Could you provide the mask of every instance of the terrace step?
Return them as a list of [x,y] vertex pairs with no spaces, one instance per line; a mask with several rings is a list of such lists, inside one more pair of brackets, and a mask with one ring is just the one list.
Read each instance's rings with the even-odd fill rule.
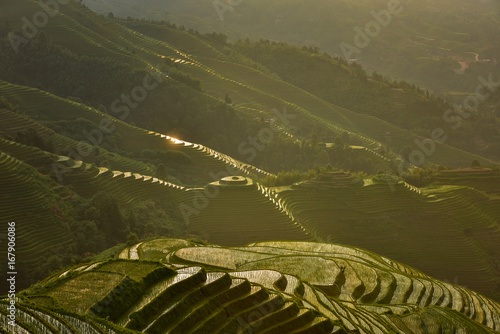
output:
[[286,279],[287,284],[286,285],[285,289],[281,289],[281,291],[293,296],[294,295],[299,297],[303,297],[304,293],[304,286],[301,280],[294,276],[285,274],[284,276]]
[[320,294],[321,292],[314,289],[311,285],[307,283],[303,283],[304,285],[304,290],[303,299],[309,303],[318,311],[323,314],[327,316],[331,319],[338,320],[338,316],[334,310],[323,303],[322,298],[325,295],[321,296]]
[[287,284],[287,280],[284,275],[277,271],[269,270],[257,270],[253,271],[249,271],[231,272],[230,275],[236,277],[245,278],[253,283],[257,283],[269,289],[275,289],[282,290]]

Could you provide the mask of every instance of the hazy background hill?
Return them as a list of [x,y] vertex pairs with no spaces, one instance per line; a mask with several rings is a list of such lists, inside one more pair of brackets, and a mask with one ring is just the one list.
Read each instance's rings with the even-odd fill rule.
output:
[[[465,91],[471,92],[477,87],[477,74],[500,73],[499,54],[500,2],[492,0],[485,0],[472,2],[463,0],[453,1],[449,0],[441,1],[424,0],[420,1],[401,1],[400,14],[392,17],[390,21],[370,43],[352,56],[369,71],[376,70],[397,79],[404,79],[438,92],[454,94]],[[292,43],[297,45],[316,46],[332,55],[345,56],[340,47],[342,42],[354,45],[355,27],[364,28],[367,23],[373,20],[372,11],[379,12],[387,9],[388,1],[376,0],[347,1],[343,0],[319,0],[305,1],[291,0],[270,2],[261,0],[225,1],[170,0],[166,1],[148,0],[139,2],[134,0],[82,0],[86,5],[100,13],[113,12],[115,16],[145,18],[169,21],[204,32],[219,31],[234,39],[248,38],[257,40],[263,38]]]

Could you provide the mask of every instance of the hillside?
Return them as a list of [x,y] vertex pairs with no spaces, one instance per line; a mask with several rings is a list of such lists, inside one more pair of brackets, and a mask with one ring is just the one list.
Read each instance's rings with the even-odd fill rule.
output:
[[[37,87],[63,97],[75,97],[96,108],[110,113],[138,126],[192,142],[204,142],[216,149],[271,172],[278,172],[284,169],[305,169],[314,167],[314,162],[325,156],[321,149],[314,153],[300,148],[289,138],[269,134],[267,121],[276,120],[275,126],[303,141],[315,136],[325,143],[332,143],[335,137],[348,132],[351,144],[378,150],[383,146],[389,149],[390,158],[394,161],[401,155],[407,165],[431,163],[455,167],[468,166],[472,160],[479,160],[484,165],[494,165],[496,160],[497,130],[486,131],[482,128],[474,129],[472,133],[491,151],[483,151],[473,146],[472,151],[487,158],[463,152],[458,142],[440,143],[435,140],[436,148],[422,155],[417,153],[422,149],[417,143],[436,137],[431,134],[435,126],[422,133],[409,131],[414,127],[395,125],[370,115],[340,107],[276,77],[254,62],[249,62],[241,55],[226,55],[222,50],[196,35],[166,26],[148,25],[106,20],[75,4],[64,7],[65,15],[59,15],[49,22],[43,33],[50,34],[52,43],[29,43],[20,54],[13,55],[7,47],[3,56],[11,69],[3,74],[4,80]],[[146,99],[140,103],[131,103],[132,109],[117,103],[116,97],[135,88],[130,82],[142,82],[148,72],[143,71],[145,66],[159,75],[163,84],[146,95]],[[88,77],[84,67],[93,61],[104,71],[99,82],[108,89],[100,89],[92,83],[94,78]],[[71,80],[63,66],[53,62],[53,53],[60,55],[81,84],[61,84]],[[426,98],[410,92],[398,99],[404,104],[416,99],[422,104],[416,112],[425,110]],[[337,167],[353,170],[366,170],[371,173],[377,172],[377,167],[361,167],[353,160]],[[230,95],[236,115],[220,103],[226,94]],[[249,143],[249,138],[266,133],[269,138],[254,144],[256,151]],[[36,52],[39,63],[48,63],[42,72],[30,60]],[[284,161],[271,158],[285,147],[287,147]],[[306,166],[297,164],[296,155],[307,155]],[[119,22],[145,33],[145,36],[123,27]],[[171,105],[167,118],[161,105]],[[78,30],[78,43],[75,47],[75,38],[67,39]],[[44,73],[50,73],[51,80],[43,82]],[[110,58],[119,59],[112,67],[108,64]],[[446,109],[442,105],[437,112],[438,118]],[[129,82],[121,90],[116,82]],[[339,161],[325,150],[331,162]],[[392,87],[378,88],[392,94]],[[477,124],[493,124],[486,118]],[[353,66],[350,77],[359,75]],[[86,26],[78,23],[83,14]],[[207,122],[215,126],[206,128],[202,125]],[[5,17],[13,25],[9,18],[15,16],[15,12]],[[401,166],[391,166],[397,171],[401,171]],[[416,152],[409,160],[408,152]],[[241,144],[230,145],[231,140]],[[33,12],[37,8],[25,7]],[[434,115],[426,121],[432,123]],[[208,113],[204,105],[210,105]],[[167,79],[161,73],[169,74]],[[446,134],[453,132],[446,128]],[[460,148],[450,147],[450,143]],[[110,71],[114,66],[118,70]]]
[[[33,333],[40,333],[44,330],[54,333],[56,328],[71,328],[79,333],[91,327],[93,331],[113,328],[114,332],[125,333],[125,329],[151,333],[392,333],[447,332],[490,333],[500,329],[500,305],[470,290],[439,281],[409,267],[360,249],[331,244],[280,242],[264,242],[237,248],[228,248],[211,245],[202,245],[178,239],[157,239],[127,248],[120,254],[120,258],[141,260],[110,260],[87,264],[58,273],[22,293],[19,326]],[[1,304],[0,318],[5,325],[5,303]]]
[[[383,176],[362,180],[345,173],[325,172],[314,179],[292,186],[266,187],[248,178],[232,176],[196,189],[153,176],[155,167],[113,154],[108,167],[98,167],[91,158],[86,162],[46,152],[38,148],[2,139],[0,145],[4,154],[2,169],[6,182],[12,178],[7,175],[13,174],[19,185],[11,187],[21,194],[32,178],[44,180],[47,185],[36,188],[39,193],[54,192],[53,205],[39,204],[50,209],[45,216],[58,224],[57,233],[47,228],[50,238],[40,237],[44,242],[31,245],[29,238],[23,236],[17,250],[32,260],[24,262],[27,270],[43,259],[56,262],[31,278],[40,277],[44,271],[71,260],[68,256],[99,251],[123,241],[130,231],[138,235],[164,233],[183,236],[189,231],[211,242],[227,245],[242,245],[252,242],[282,238],[288,240],[326,240],[364,247],[412,265],[443,279],[459,282],[498,299],[497,249],[499,212],[498,207],[498,189],[494,171],[482,176],[490,188],[481,183],[472,183],[463,175],[445,171],[437,176],[434,187],[419,189],[400,181],[386,180]],[[189,171],[199,170],[208,176],[227,173],[226,164],[233,167],[233,172],[255,177],[266,172],[248,167],[228,157],[223,161],[219,155],[197,144],[186,145],[177,140],[177,149],[190,155]],[[26,212],[25,199],[20,195],[17,202],[5,202],[2,219],[22,221],[27,234],[38,230],[41,211],[34,206],[38,218],[30,222],[24,218]],[[3,123],[2,130],[7,134],[23,129],[21,125],[26,119],[4,110],[3,114],[12,121]],[[135,144],[143,140],[151,147],[167,142],[167,138],[137,129]],[[82,238],[80,224],[87,224],[93,228],[108,242],[98,247],[88,229]],[[58,238],[64,239],[70,252],[65,259],[57,255],[62,246],[57,242]],[[102,213],[100,217],[80,211],[88,205],[95,207]],[[96,203],[103,195],[116,203],[104,208]],[[104,212],[115,206],[121,213],[115,213],[113,220]],[[439,248],[433,246],[434,239],[450,241]],[[21,168],[13,167],[14,162],[32,171],[23,173]],[[113,226],[121,230],[117,235],[110,230]],[[444,175],[455,175],[452,180],[443,179]],[[126,128],[130,138],[134,128]],[[48,201],[47,197],[39,197],[39,201]],[[29,128],[39,123],[32,121]],[[31,177],[26,180],[26,173],[31,173]],[[139,223],[140,216],[146,223]],[[470,182],[464,188],[462,182]],[[488,195],[479,192],[488,190]]]
[[[61,234],[71,231],[74,245],[63,260],[57,254],[58,242],[41,242],[32,261],[53,256],[53,267],[71,263],[73,255],[93,254],[124,240],[130,231],[139,235],[165,233],[181,237],[190,231],[218,243],[244,244],[283,235],[295,240],[314,239],[327,240],[332,230],[317,230],[316,224],[329,221],[323,217],[310,217],[290,208],[300,207],[301,197],[266,188],[257,185],[244,195],[222,192],[213,198],[208,185],[226,176],[237,175],[260,179],[282,171],[301,170],[325,165],[373,174],[380,169],[387,174],[399,174],[412,164],[402,161],[397,152],[418,137],[404,129],[372,116],[357,113],[330,103],[283,80],[265,68],[237,53],[231,53],[209,38],[164,25],[127,21],[118,22],[101,17],[72,1],[49,21],[43,32],[16,54],[11,48],[2,49],[2,58],[8,66],[4,67],[0,84],[2,100],[2,148],[6,158],[38,169],[32,177],[50,179],[52,183],[38,189],[41,194],[48,189],[56,190],[52,217]],[[494,161],[438,143],[435,152],[428,159],[438,164],[460,167],[475,159],[483,166],[493,165]],[[487,272],[488,291],[495,294],[496,270],[490,259],[489,242],[479,238],[479,250],[467,253],[480,265],[481,275]],[[437,264],[429,264],[422,256],[423,245],[407,257],[397,244],[391,247],[376,246],[378,250],[416,266],[422,265],[435,275],[441,275]],[[14,24],[20,14],[32,15],[39,8],[32,2],[26,1],[4,7],[5,22]],[[128,105],[123,92],[139,91],[134,81],[145,87],[157,82],[142,102]],[[487,209],[480,208],[475,219],[494,231],[497,218]],[[408,205],[416,205],[423,210],[436,206],[417,196],[398,203],[403,213]],[[358,237],[334,240],[368,247],[373,244]],[[238,222],[249,228],[241,240],[233,239],[239,228],[228,228]],[[90,84],[96,79],[88,75],[94,67],[102,70],[98,85]],[[107,241],[101,246],[91,239],[91,231],[96,231]],[[400,224],[401,216],[381,214],[393,224]],[[12,205],[7,202],[4,221],[12,220]],[[224,153],[190,140],[197,139],[223,149]],[[25,214],[22,202],[14,205],[20,218]],[[381,192],[391,199],[400,193],[390,193],[392,185]],[[222,102],[225,93],[233,99],[232,107]],[[355,67],[348,67],[344,75],[356,76]],[[7,161],[4,166],[6,176],[14,170]],[[121,230],[117,235],[110,235],[113,223]],[[147,223],[137,223],[138,216],[147,214]],[[86,206],[99,211],[100,215],[86,213]],[[109,197],[107,206],[100,205],[101,196]],[[265,232],[270,223],[283,227]],[[226,236],[209,236],[226,229]],[[106,210],[114,209],[112,224]],[[38,62],[46,62],[44,67],[32,61],[34,53]],[[421,99],[417,93],[408,93],[414,99]],[[250,228],[258,218],[262,225]],[[47,253],[44,245],[54,244]],[[143,35],[129,28],[140,30],[149,35]],[[460,238],[458,244],[471,242]],[[430,222],[444,219],[436,216]],[[115,83],[126,81],[123,87]],[[423,217],[415,213],[416,221]],[[454,221],[452,215],[444,221]],[[284,110],[273,109],[284,105]]]
[[[451,120],[444,117],[453,106],[442,99],[433,97],[414,85],[404,82],[391,83],[379,75],[368,76],[358,64],[349,65],[344,61],[320,54],[311,48],[306,50],[280,43],[269,42],[225,44],[224,38],[215,34],[201,35],[194,31],[186,33],[168,25],[122,21],[125,25],[158,39],[178,45],[182,50],[191,54],[199,61],[219,73],[261,92],[271,93],[276,97],[292,102],[294,107],[311,118],[320,117],[320,123],[331,131],[319,127],[315,132],[321,140],[328,141],[333,139],[329,132],[354,134],[351,139],[354,145],[361,145],[376,149],[386,146],[412,164],[416,163],[410,153],[422,147],[418,143],[432,138],[436,144],[435,150],[426,154],[425,161],[441,164],[446,160],[456,165],[461,154],[455,148],[472,152],[498,160],[498,123],[489,103],[483,103],[470,119]],[[265,105],[267,101],[252,93],[249,100],[239,96],[243,105],[257,101]],[[207,78],[211,84],[203,87],[216,96],[220,85]],[[188,66],[191,75],[203,81],[206,75]],[[444,129],[444,146],[435,136],[435,129]],[[463,137],[473,137],[473,141],[464,141]],[[290,87],[290,83],[301,89]],[[256,68],[263,73],[248,68]],[[376,143],[372,143],[369,139],[375,139]]]

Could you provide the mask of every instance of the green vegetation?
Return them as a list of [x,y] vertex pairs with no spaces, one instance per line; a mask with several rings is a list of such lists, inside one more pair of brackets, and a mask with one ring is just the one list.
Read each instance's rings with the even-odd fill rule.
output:
[[[383,171],[374,181],[379,190],[387,186],[376,180],[400,173],[394,149],[413,142],[410,133],[385,122],[338,107],[290,84],[305,71],[290,71],[290,78],[280,78],[281,69],[317,56],[326,68],[337,68],[346,80],[363,81],[360,66],[346,64],[318,54],[314,49],[300,50],[290,46],[265,42],[228,44],[222,35],[202,35],[169,25],[135,21],[112,21],[94,14],[78,4],[71,3],[35,38],[16,55],[3,35],[1,56],[6,66],[1,70],[2,107],[1,150],[31,168],[30,177],[44,179],[46,184],[38,191],[55,193],[46,220],[56,222],[44,231],[49,238],[25,247],[33,260],[27,262],[27,286],[59,267],[79,262],[117,244],[125,243],[133,233],[140,239],[157,236],[194,237],[224,244],[238,245],[265,239],[285,238],[294,240],[325,239],[339,232],[318,230],[317,224],[324,224],[325,215],[302,215],[302,197],[292,196],[285,189],[264,187],[284,187],[313,178],[320,173],[342,168],[368,176]],[[130,92],[150,74],[152,82],[162,73],[185,73],[164,78],[145,100],[127,112],[115,113],[109,106],[125,92]],[[428,158],[444,165],[469,165],[474,159],[484,167],[493,164],[490,160],[442,145],[437,145],[435,154]],[[246,175],[258,181],[249,191],[228,190],[208,199],[211,188],[198,188],[228,175]],[[415,213],[428,207],[415,204],[422,199],[401,197],[401,214],[377,213],[375,220],[360,220],[359,230],[363,231],[375,221],[382,221],[381,235],[399,224],[406,205],[415,206]],[[25,221],[25,202],[5,202],[5,220]],[[288,60],[276,66],[259,58],[252,60],[254,48],[276,56],[290,50]],[[406,256],[398,243],[388,254],[415,265],[419,264],[422,246],[417,247],[413,256]],[[423,186],[430,182],[429,177],[411,170],[401,175],[412,185]],[[196,139],[235,155],[239,160],[203,145],[177,140],[178,135],[185,139]],[[26,15],[37,9],[29,1],[8,9]],[[336,187],[356,190],[360,180],[342,180]],[[380,82],[363,88],[391,92],[390,85]],[[489,250],[474,250],[475,257],[494,257]],[[370,248],[371,243],[347,238],[343,241]],[[34,211],[47,206],[48,199],[37,195],[41,204],[32,206]],[[418,91],[408,94],[411,98],[440,102],[421,95]],[[390,145],[382,145],[388,131],[396,136]],[[2,172],[20,174],[6,162]],[[471,219],[487,221],[480,209]],[[388,187],[376,196],[393,198]],[[335,212],[339,222],[354,219]],[[196,135],[190,136],[176,130],[179,126]],[[322,190],[324,181],[308,181]],[[5,183],[6,187],[16,189],[28,186]],[[436,270],[437,264],[429,265],[425,259],[424,267]],[[37,88],[11,84],[7,81],[28,84]],[[142,35],[122,25],[136,29],[151,36]],[[99,85],[90,84],[98,73]],[[287,110],[271,111],[286,104]],[[39,55],[35,62],[29,61],[34,54]],[[417,222],[423,215],[416,213],[414,218]],[[234,105],[227,106],[226,95]],[[496,290],[492,281],[487,289]],[[485,217],[497,217],[488,211]],[[16,182],[30,182],[23,177]],[[202,84],[194,90],[196,80]],[[89,144],[82,147],[81,139]]]
[[[452,105],[439,97],[435,98],[419,88],[406,82],[391,82],[375,72],[370,77],[356,62],[350,65],[343,60],[303,48],[265,40],[253,43],[239,42],[233,46],[236,50],[265,66],[285,80],[326,100],[340,106],[363,114],[372,115],[424,137],[431,138],[432,131],[437,128],[450,129],[450,124],[445,121],[443,115],[447,109],[453,109]],[[459,131],[447,131],[447,143],[453,146],[496,159],[500,148],[497,118],[491,111],[491,105],[484,105],[461,125]],[[404,145],[396,149],[409,161],[408,155],[404,150]],[[388,135],[384,144],[393,146],[391,135]],[[478,138],[475,142],[464,138]],[[485,150],[484,142],[490,147]]]
[[[205,82],[204,89],[222,99],[221,90],[236,91],[240,94],[235,108],[249,112],[257,110],[262,112],[255,117],[261,118],[267,116],[270,122],[277,116],[272,114],[263,115],[265,104],[271,109],[276,107],[269,105],[269,99],[288,101],[287,107],[293,108],[294,118],[288,121],[288,131],[300,140],[309,139],[313,142],[331,143],[338,136],[349,135],[347,145],[361,145],[373,150],[385,151],[394,160],[400,153],[406,160],[413,150],[420,149],[416,142],[431,137],[431,132],[440,126],[446,129],[446,144],[439,144],[424,158],[430,162],[462,166],[477,158],[471,156],[465,161],[462,149],[480,153],[496,160],[498,134],[494,126],[496,120],[487,108],[474,115],[474,122],[461,122],[460,131],[450,129],[450,123],[443,124],[443,114],[450,105],[441,98],[434,98],[413,85],[403,82],[390,83],[378,74],[372,81],[359,65],[347,63],[310,50],[267,41],[252,44],[248,42],[222,45],[218,43],[210,44],[211,39],[195,32],[191,34],[176,29],[166,23],[120,21],[147,35],[170,43],[175,42],[178,47],[193,54],[191,61],[200,62],[191,67],[189,63],[182,63],[185,71]],[[304,157],[303,161],[320,160],[324,156],[319,149],[315,156],[299,154],[294,150],[281,154],[277,149],[273,154],[280,157],[275,161],[296,161],[298,156]],[[348,160],[348,164],[329,154],[336,167],[360,170],[359,166]],[[273,150],[276,141],[272,141],[262,153],[256,156],[255,163],[260,163],[261,157],[270,160],[266,152]],[[472,144],[461,137],[462,131],[483,138]],[[486,152],[480,142],[491,143]],[[361,169],[375,168],[363,162]],[[281,165],[290,171],[295,166]],[[261,62],[258,66],[250,56]],[[308,91],[296,89],[291,83]],[[240,51],[249,55],[244,57]],[[381,149],[386,146],[391,150]],[[494,164],[491,160],[486,165]]]
[[[221,33],[205,34],[166,22],[123,19],[115,12],[101,17],[76,0],[68,3],[29,41],[13,48],[8,33],[22,34],[24,21],[41,10],[35,1],[20,0],[3,4],[0,14],[0,181],[0,229],[15,221],[19,301],[18,332],[23,333],[244,333],[492,333],[500,330],[500,238],[499,133],[491,99],[457,131],[446,130],[447,142],[428,141],[436,127],[446,128],[441,117],[452,102],[406,82],[392,82],[377,73],[367,75],[362,66],[320,53],[317,47],[300,47],[264,40],[231,42]],[[6,325],[8,298],[0,298],[0,332],[14,332]],[[414,162],[415,151],[423,154],[425,162]],[[466,38],[465,34],[453,34],[447,41]],[[6,248],[0,249],[0,258],[7,259]],[[361,4],[342,5],[351,11]],[[201,1],[199,10],[206,9],[207,2]],[[270,4],[273,13],[281,4]]]
[[[446,332],[494,333],[500,327],[500,304],[468,289],[434,279],[412,268],[362,249],[332,244],[301,242],[262,242],[238,248],[223,248],[219,246],[192,247],[184,240],[159,239],[142,243],[139,247],[156,250],[158,254],[168,253],[167,260],[162,256],[156,257],[168,266],[193,265],[173,270],[158,267],[160,263],[139,261],[113,260],[80,268],[46,285],[43,290],[27,289],[23,294],[20,309],[31,314],[35,308],[42,317],[20,317],[21,325],[37,327],[55,323],[54,306],[66,314],[79,313],[80,321],[101,322],[95,315],[96,311],[101,318],[107,317],[117,325],[130,329],[148,333],[233,332],[241,330],[266,330],[271,333],[394,333],[425,332],[428,325]],[[47,296],[53,298],[54,304],[48,308],[37,306]],[[140,272],[142,277],[131,278],[123,274]],[[4,317],[5,304],[0,303],[0,317]],[[71,304],[59,297],[65,295],[71,296]],[[83,289],[81,293],[72,294],[76,286]],[[89,312],[87,307],[91,302],[96,302]]]
[[[497,250],[499,211],[498,199],[495,195],[498,183],[490,176],[489,180],[493,183],[489,195],[470,187],[449,185],[468,181],[457,181],[463,177],[458,176],[454,181],[441,186],[434,184],[426,188],[417,188],[404,182],[388,179],[384,173],[361,184],[347,175],[333,173],[324,175],[291,187],[278,188],[276,200],[304,227],[306,231],[320,240],[324,240],[362,247],[411,265],[437,277],[449,277],[449,281],[457,281],[496,298],[499,292],[497,262],[498,255]],[[445,170],[434,176],[439,183],[443,184],[442,176],[449,175]],[[436,240],[446,240],[450,241],[436,244]],[[476,267],[471,264],[480,262],[484,263]],[[429,237],[428,231],[432,231],[432,238]]]

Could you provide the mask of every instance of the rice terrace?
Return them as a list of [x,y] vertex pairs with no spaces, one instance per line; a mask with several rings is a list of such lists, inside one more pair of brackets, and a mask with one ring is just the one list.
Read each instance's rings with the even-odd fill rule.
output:
[[[459,0],[386,1],[380,0],[242,1],[182,0],[0,0],[0,333],[25,334],[241,333],[294,334],[437,334],[500,333],[500,17],[500,2],[493,0],[470,2]],[[357,50],[345,58],[345,45]]]

